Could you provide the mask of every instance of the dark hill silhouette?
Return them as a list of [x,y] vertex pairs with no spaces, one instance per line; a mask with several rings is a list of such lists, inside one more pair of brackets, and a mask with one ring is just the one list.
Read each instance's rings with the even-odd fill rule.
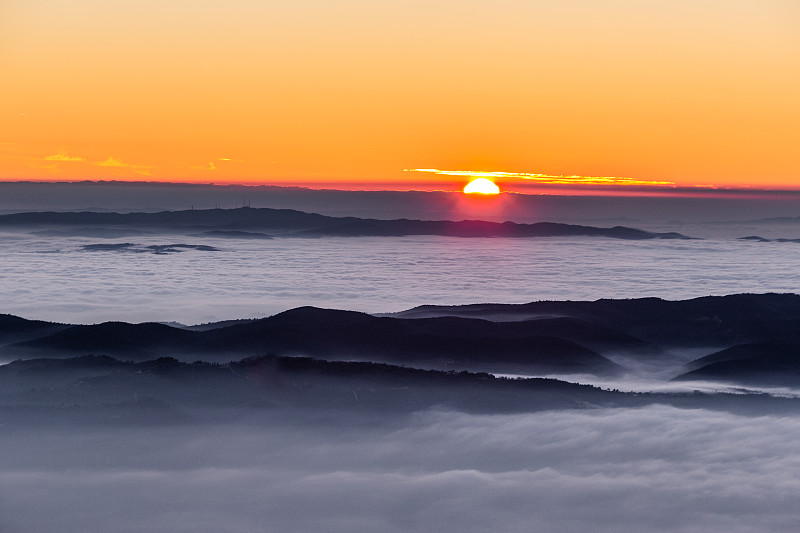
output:
[[746,240],[760,242],[768,242],[791,243],[800,243],[800,239],[796,238],[781,238],[769,239],[758,236],[747,236],[745,237],[740,237],[739,240]]
[[679,301],[673,301],[651,298],[617,300],[603,299],[595,301],[546,301],[523,304],[480,304],[457,306],[422,306],[389,315],[400,318],[408,318],[441,316],[484,317],[494,320],[517,320],[538,318],[569,317],[614,329],[655,344],[685,346],[721,346],[768,340],[783,337],[800,338],[800,296],[793,294],[739,294],[726,296],[711,296]]
[[778,358],[790,360],[795,359],[800,360],[800,342],[787,340],[773,340],[767,341],[733,346],[700,358],[688,363],[686,367],[692,370],[696,370],[710,364],[742,360],[762,358]]
[[187,229],[186,228],[229,230],[269,227],[291,229],[307,229],[325,225],[332,217],[286,209],[269,209],[239,208],[237,209],[218,209],[167,211],[152,213],[139,212],[129,213],[97,212],[84,211],[78,212],[34,212],[0,215],[0,227],[27,226],[65,226],[78,225],[86,227],[97,226]]
[[108,239],[123,238],[134,236],[151,235],[152,232],[130,228],[116,228],[91,227],[87,228],[51,229],[31,232],[32,234],[44,237],[81,237],[104,238]]
[[654,298],[584,302],[538,302],[517,305],[487,304],[448,307],[424,306],[390,316],[375,316],[357,312],[301,307],[266,318],[189,327],[173,327],[162,324],[105,323],[92,326],[49,325],[6,316],[5,321],[10,325],[0,331],[27,332],[20,343],[13,338],[0,342],[0,353],[4,358],[101,354],[138,360],[159,356],[171,356],[186,360],[224,361],[267,353],[309,356],[333,360],[360,360],[412,365],[423,368],[458,369],[512,373],[575,373],[612,374],[621,368],[602,355],[624,355],[629,363],[640,357],[657,363],[660,351],[684,348],[717,350],[737,345],[758,344],[758,354],[752,346],[734,349],[698,361],[692,371],[711,364],[735,362],[737,350],[745,352],[738,360],[755,359],[773,364],[789,364],[768,357],[783,357],[800,339],[800,296],[788,294],[745,294],[678,301],[667,301]]
[[687,365],[691,370],[675,378],[676,381],[693,380],[705,380],[728,381],[743,384],[752,384],[786,386],[800,386],[800,341],[774,340],[734,346],[698,359]]
[[216,322],[211,322],[194,325],[186,325],[175,323],[166,324],[183,329],[195,331],[203,331],[215,329],[252,322],[258,319],[231,319],[233,320],[228,320]]
[[435,221],[402,219],[386,220],[346,217],[335,217],[286,209],[254,208],[243,207],[235,209],[220,209],[169,211],[154,213],[52,212],[21,213],[0,215],[0,227],[11,228],[52,227],[61,228],[65,226],[78,228],[85,233],[94,226],[102,226],[101,235],[111,235],[123,228],[174,231],[194,230],[212,236],[253,236],[265,230],[286,234],[313,236],[376,236],[438,235],[462,237],[540,237],[579,236],[627,239],[689,239],[679,233],[657,233],[620,226],[606,228],[545,222],[532,224],[502,223],[471,220],[457,221]]
[[527,330],[521,324],[499,324],[488,321],[453,317],[417,320],[403,320],[376,317],[362,313],[303,307],[250,323],[204,332],[203,345],[220,349],[227,347],[240,351],[253,350],[358,360],[380,360],[445,368],[476,369],[534,369],[552,372],[586,372],[604,374],[618,372],[619,367],[593,351],[573,342]]
[[[550,379],[505,380],[483,373],[433,371],[367,362],[332,362],[307,358],[264,356],[223,364],[180,362],[169,357],[135,363],[103,357],[83,357],[61,360],[45,359],[18,361],[0,367],[0,423],[5,421],[4,415],[19,416],[21,406],[49,407],[62,424],[64,419],[90,416],[107,424],[111,415],[119,423],[145,414],[151,424],[189,414],[204,416],[207,408],[236,408],[240,417],[243,410],[289,408],[376,410],[386,414],[412,411],[433,407],[486,412],[519,411],[580,407],[626,399],[623,394]],[[10,413],[2,409],[3,405],[13,405],[16,409]],[[23,423],[30,423],[30,417],[25,415]]]
[[46,390],[67,383],[75,383],[81,380],[100,375],[106,375],[130,364],[107,356],[96,356],[92,355],[65,359],[44,358],[13,361],[5,365],[0,366],[0,379],[3,395],[27,393],[33,386]]
[[197,234],[193,234],[190,236],[201,237],[226,238],[233,239],[247,239],[266,240],[273,239],[272,236],[264,233],[256,232],[251,232],[232,230],[210,230]]
[[[198,359],[229,360],[233,354],[252,355],[270,352],[279,354],[306,355],[331,359],[386,361],[437,368],[472,369],[516,372],[521,371],[610,374],[621,370],[618,366],[599,354],[577,343],[545,334],[548,328],[530,327],[523,323],[505,324],[476,319],[444,318],[409,320],[376,317],[363,313],[303,307],[263,319],[195,331],[152,323],[139,324],[107,323],[89,326],[73,326],[57,333],[5,347],[5,351],[22,356],[91,354],[106,354],[140,360],[160,355],[171,355],[191,360]],[[636,345],[638,340],[588,325],[582,335],[587,338],[596,336],[602,341],[613,341],[625,346]],[[569,331],[580,330],[573,326]]]
[[61,360],[45,359],[16,361],[0,367],[0,423],[6,428],[42,423],[53,425],[142,423],[146,424],[181,423],[224,419],[228,421],[256,412],[265,412],[279,417],[296,415],[306,408],[315,414],[348,411],[372,412],[381,417],[394,414],[407,414],[432,407],[471,412],[492,413],[604,407],[638,407],[656,403],[688,408],[724,409],[746,415],[800,411],[800,400],[762,395],[629,393],[541,378],[519,380],[498,378],[485,373],[451,372],[418,369],[368,362],[327,361],[305,358],[262,356],[223,364],[182,362],[171,358],[161,358],[137,363],[121,361],[105,357],[84,357]]
[[341,223],[305,231],[305,234],[345,236],[395,236],[418,235],[435,235],[459,237],[548,237],[581,236],[604,237],[638,240],[643,239],[687,239],[688,237],[675,233],[655,233],[619,226],[607,228],[545,222],[532,224],[525,224],[509,222],[500,223],[475,220],[453,221],[389,220],[362,219],[342,219]]
[[7,314],[0,314],[0,343],[9,343],[22,341],[48,335],[69,327],[68,325],[58,324],[36,320],[29,320],[19,317]]
[[221,251],[213,246],[181,243],[150,245],[138,245],[133,243],[125,242],[123,243],[101,243],[82,245],[81,250],[88,252],[113,252],[136,253],[152,253],[158,255],[163,255],[182,252],[188,250],[194,250],[206,252],[216,252]]
[[45,354],[49,352],[110,354],[138,359],[147,359],[170,350],[183,350],[187,345],[191,347],[193,340],[193,333],[186,330],[156,323],[131,324],[122,322],[107,322],[99,324],[71,326],[46,336],[14,344],[10,348],[12,352],[23,353]]

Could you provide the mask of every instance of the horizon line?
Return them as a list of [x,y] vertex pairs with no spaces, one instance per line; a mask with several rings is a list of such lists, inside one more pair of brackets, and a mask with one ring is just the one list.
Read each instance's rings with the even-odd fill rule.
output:
[[[425,182],[385,181],[381,183],[357,181],[311,181],[277,182],[149,180],[67,179],[30,179],[0,180],[0,186],[11,185],[56,185],[107,184],[129,186],[182,186],[221,187],[300,189],[315,191],[365,192],[387,192],[464,193],[461,183],[445,182]],[[766,198],[800,195],[800,189],[704,186],[658,186],[583,184],[516,183],[512,184],[499,181],[502,194],[532,196],[539,196],[674,197]]]

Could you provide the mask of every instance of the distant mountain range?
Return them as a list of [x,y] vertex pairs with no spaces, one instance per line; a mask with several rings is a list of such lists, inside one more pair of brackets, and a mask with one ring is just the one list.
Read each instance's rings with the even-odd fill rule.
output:
[[636,240],[647,239],[690,239],[678,233],[657,233],[621,226],[606,228],[545,222],[530,224],[507,222],[500,223],[475,220],[450,221],[446,220],[411,220],[405,219],[385,220],[350,217],[335,217],[287,209],[253,208],[243,207],[235,209],[219,209],[168,211],[153,213],[66,212],[34,212],[0,215],[0,228],[31,231],[44,236],[67,236],[72,235],[111,238],[139,235],[142,231],[159,232],[176,232],[218,238],[267,238],[285,235],[314,237],[327,236],[385,236],[434,235],[460,237],[569,237],[574,236],[601,237]]
[[753,236],[740,237],[739,240],[751,241],[760,242],[779,242],[783,243],[787,242],[792,243],[800,243],[800,239],[796,238],[783,238],[769,239],[762,237],[753,235]]
[[443,370],[521,374],[592,374],[609,377],[627,371],[615,356],[624,354],[628,361],[655,362],[669,350],[694,349],[710,354],[693,361],[675,379],[707,379],[745,384],[800,385],[800,296],[792,294],[743,294],[678,301],[654,299],[540,302],[525,304],[483,304],[459,306],[423,306],[388,316],[376,316],[355,312],[303,307],[258,320],[233,321],[190,327],[152,323],[133,324],[114,322],[91,325],[53,324],[0,314],[0,356],[4,359],[104,355],[134,362],[168,356],[187,362],[199,360],[224,363],[236,359],[272,354],[276,356],[305,356],[334,361],[361,361]]

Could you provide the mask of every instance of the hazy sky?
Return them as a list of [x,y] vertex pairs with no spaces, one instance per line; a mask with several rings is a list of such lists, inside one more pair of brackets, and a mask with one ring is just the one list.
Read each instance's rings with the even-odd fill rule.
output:
[[[0,106],[0,179],[129,179],[283,183],[367,182],[378,187],[409,181],[464,181],[464,177],[402,172],[406,169],[425,168],[622,177],[679,184],[792,188],[800,185],[800,151],[796,150],[800,112],[800,6],[795,0],[676,0],[664,3],[623,0],[374,1],[360,0],[202,0],[165,2],[153,0],[5,0],[0,7],[0,68],[3,84]],[[506,178],[508,189],[523,178]]]

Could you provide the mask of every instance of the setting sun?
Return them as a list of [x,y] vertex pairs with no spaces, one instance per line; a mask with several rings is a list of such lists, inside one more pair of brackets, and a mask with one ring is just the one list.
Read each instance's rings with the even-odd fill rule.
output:
[[486,178],[477,178],[465,186],[463,192],[469,194],[475,193],[480,194],[492,195],[501,193],[498,186],[490,180]]

